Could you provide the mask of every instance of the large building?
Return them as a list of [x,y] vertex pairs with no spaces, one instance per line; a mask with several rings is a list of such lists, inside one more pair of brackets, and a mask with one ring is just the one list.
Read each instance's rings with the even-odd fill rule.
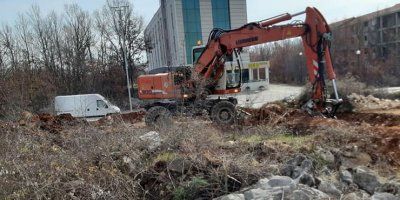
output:
[[160,0],[160,7],[147,26],[144,32],[146,42],[149,47],[147,51],[147,57],[150,70],[160,67],[167,66],[175,66],[192,64],[191,52],[193,47],[199,44],[199,40],[203,44],[207,43],[209,33],[213,28],[232,29],[240,27],[247,23],[246,0]]
[[370,54],[371,57],[378,58],[386,58],[391,55],[398,58],[400,50],[400,3],[391,7],[361,16],[347,19],[331,24],[333,31],[334,37],[337,42],[336,48],[341,51],[347,51],[358,54]]

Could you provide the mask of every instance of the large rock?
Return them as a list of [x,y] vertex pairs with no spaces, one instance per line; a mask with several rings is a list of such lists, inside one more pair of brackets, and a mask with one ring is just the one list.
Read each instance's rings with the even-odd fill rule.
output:
[[340,181],[344,182],[345,183],[349,184],[353,183],[353,177],[350,171],[349,171],[345,169],[340,169],[339,173],[339,177]]
[[388,193],[378,193],[378,192],[374,194],[371,198],[371,200],[400,200],[400,197],[397,197],[392,194]]
[[288,161],[283,167],[280,171],[282,175],[288,176],[296,180],[295,181],[295,182],[305,184],[310,186],[314,186],[315,184],[315,180],[312,174],[314,173],[314,168],[312,160],[303,155],[297,155],[297,156]]
[[295,190],[293,193],[293,200],[310,200],[313,198],[310,195],[305,192],[301,190]]
[[274,188],[279,188],[283,190],[286,193],[292,192],[296,186],[296,184],[292,178],[285,176],[274,176],[269,179],[260,179],[256,186],[259,188],[266,190],[270,190]]
[[[269,178],[260,179],[257,184],[254,185],[249,188],[243,190],[239,193],[232,194],[223,196],[215,199],[216,200],[240,200],[244,199],[249,200],[280,200],[284,199],[307,200],[313,200],[318,199],[325,200],[332,199],[329,195],[317,189],[308,186],[303,184],[297,184],[294,180],[289,177],[283,176],[273,176]],[[324,183],[320,184],[321,189],[325,189],[327,191],[332,194],[341,193],[335,186]],[[339,198],[340,194],[334,198]]]
[[271,177],[268,181],[268,185],[271,187],[279,187],[288,186],[292,184],[294,184],[292,179],[290,177],[284,176],[275,176]]
[[246,200],[281,200],[283,195],[283,190],[279,188],[273,188],[266,190],[259,188],[255,188],[257,189],[252,189],[244,193],[244,196]]
[[299,200],[312,200],[316,199],[321,200],[327,200],[331,199],[328,195],[323,192],[313,188],[309,187],[305,185],[299,184],[298,187],[298,189],[293,192],[293,195],[288,199]]
[[227,195],[217,198],[217,200],[245,200],[245,198],[243,194],[230,194],[228,195]]
[[307,185],[311,187],[315,186],[316,185],[316,181],[313,176],[307,173],[304,173],[297,179],[299,183]]
[[152,151],[158,148],[161,144],[161,139],[159,135],[160,134],[155,131],[151,131],[139,137],[139,139],[143,141],[147,145],[147,149],[151,151]]
[[320,157],[325,161],[326,161],[328,165],[333,165],[335,161],[335,157],[331,152],[331,151],[321,148],[318,148],[316,152],[319,157]]
[[325,181],[321,181],[318,187],[319,190],[325,193],[330,194],[336,197],[340,197],[341,193],[341,191],[337,189],[335,185],[333,183]]
[[359,167],[354,170],[353,179],[354,183],[358,185],[360,189],[362,189],[369,193],[369,194],[373,194],[376,188],[380,186],[381,185],[376,176],[371,172],[369,172]]

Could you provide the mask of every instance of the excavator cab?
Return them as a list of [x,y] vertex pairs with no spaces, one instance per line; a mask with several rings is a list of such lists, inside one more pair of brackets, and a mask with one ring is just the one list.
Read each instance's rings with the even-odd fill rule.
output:
[[194,46],[192,49],[192,62],[193,64],[197,62],[198,58],[200,57],[202,53],[205,49],[206,46],[204,45],[200,45],[198,46]]
[[[242,63],[240,59],[240,56],[236,55],[235,56],[231,55],[227,55],[223,58],[224,60],[224,65],[223,72],[218,80],[217,85],[216,83],[214,92],[210,94],[229,94],[236,93],[240,92],[240,89],[242,81],[242,71],[241,69]],[[192,60],[193,64],[197,63],[197,62],[199,58],[202,54],[206,47],[205,45],[200,45],[198,46],[194,46],[192,49]]]

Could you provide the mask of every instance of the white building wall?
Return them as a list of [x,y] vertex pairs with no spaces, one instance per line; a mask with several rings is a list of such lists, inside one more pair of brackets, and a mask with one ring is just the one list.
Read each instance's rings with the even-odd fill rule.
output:
[[166,56],[165,57],[165,52],[163,49],[165,46],[165,41],[163,35],[163,31],[164,27],[162,21],[161,9],[158,9],[158,10],[144,31],[145,37],[150,39],[152,48],[150,52],[146,52],[150,70],[158,66],[161,66],[165,65],[164,60]]
[[170,27],[167,31],[168,36],[167,41],[168,46],[170,53],[169,51],[170,61],[170,65],[174,66],[177,61],[178,57],[177,50],[178,50],[177,43],[178,40],[177,35],[177,30],[176,25],[177,27],[176,18],[176,1],[174,0],[172,1],[166,1],[166,23],[167,23],[166,27]]
[[[165,2],[165,19],[166,24],[163,25],[164,21],[160,8],[156,13],[144,31],[145,36],[150,38],[153,45],[153,49],[151,52],[147,52],[147,57],[149,64],[149,69],[153,69],[159,67],[167,66],[167,57],[170,57],[170,62],[171,66],[186,65],[186,54],[185,47],[184,28],[182,8],[182,0],[161,0]],[[212,8],[211,0],[199,0],[203,44],[207,43],[209,32],[213,29]],[[246,0],[229,0],[230,4],[230,11],[231,27],[232,29],[240,27],[247,23]],[[167,34],[168,38],[165,38],[164,26],[167,30]],[[167,49],[169,49],[169,53],[166,53]]]
[[207,44],[208,38],[210,32],[213,28],[212,8],[212,5],[211,0],[200,0],[199,4],[200,6],[201,25],[202,37],[202,44]]
[[177,66],[185,64],[185,52],[184,29],[183,18],[182,5],[182,1],[180,0],[169,0],[174,2],[175,6],[174,15],[175,19],[174,20],[175,24],[176,24],[174,28],[175,28],[176,42],[175,40],[176,52],[173,53],[176,54],[176,59],[174,63],[172,65]]
[[246,0],[229,0],[230,12],[231,28],[233,29],[238,28],[242,26],[247,23],[247,13]]

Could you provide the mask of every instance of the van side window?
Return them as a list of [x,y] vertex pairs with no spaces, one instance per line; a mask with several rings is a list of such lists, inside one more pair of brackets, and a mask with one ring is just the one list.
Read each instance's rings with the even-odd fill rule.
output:
[[108,108],[107,104],[102,100],[97,100],[97,107],[100,108]]

